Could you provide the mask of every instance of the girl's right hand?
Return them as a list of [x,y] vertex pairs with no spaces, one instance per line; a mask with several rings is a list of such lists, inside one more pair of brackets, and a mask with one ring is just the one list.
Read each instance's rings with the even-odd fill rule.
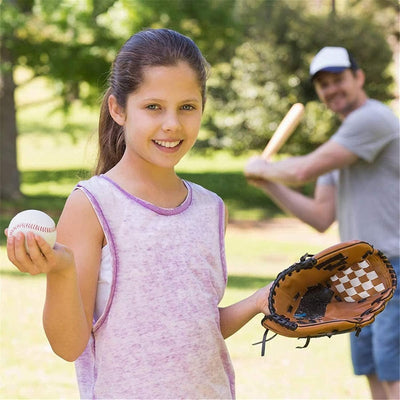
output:
[[74,260],[72,251],[68,248],[58,243],[53,248],[41,237],[30,232],[26,234],[27,243],[29,250],[29,254],[26,250],[25,245],[25,235],[20,232],[15,236],[8,236],[6,229],[7,241],[7,254],[9,259],[21,272],[28,273],[32,275],[43,273],[47,274],[65,272],[74,267]]

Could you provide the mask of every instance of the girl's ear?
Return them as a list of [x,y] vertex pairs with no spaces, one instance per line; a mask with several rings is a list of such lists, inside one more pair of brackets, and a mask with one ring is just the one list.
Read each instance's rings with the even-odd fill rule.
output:
[[114,121],[121,126],[123,126],[125,122],[126,117],[125,114],[125,110],[119,105],[115,96],[111,94],[108,98],[108,106],[110,114]]

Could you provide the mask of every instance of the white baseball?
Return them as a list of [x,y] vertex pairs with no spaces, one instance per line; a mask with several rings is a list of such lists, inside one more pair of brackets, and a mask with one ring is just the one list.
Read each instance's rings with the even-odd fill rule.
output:
[[[44,212],[36,210],[26,210],[17,214],[10,222],[8,229],[8,236],[15,236],[18,232],[22,232],[25,236],[27,232],[32,232],[36,235],[38,235],[45,239],[48,244],[53,248],[56,241],[56,229],[54,220]],[[27,243],[25,237],[25,246],[27,251],[29,253]]]

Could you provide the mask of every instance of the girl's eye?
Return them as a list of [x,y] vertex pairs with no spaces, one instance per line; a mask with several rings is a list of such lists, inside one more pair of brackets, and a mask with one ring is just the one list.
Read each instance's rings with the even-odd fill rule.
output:
[[195,107],[189,104],[186,104],[182,106],[182,109],[187,111],[194,110],[195,108]]
[[160,107],[158,105],[154,104],[151,104],[145,107],[148,109],[151,110],[158,110]]

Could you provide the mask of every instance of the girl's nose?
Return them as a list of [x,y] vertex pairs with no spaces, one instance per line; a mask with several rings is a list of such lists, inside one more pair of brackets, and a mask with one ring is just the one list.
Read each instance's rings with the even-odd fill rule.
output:
[[179,118],[176,112],[170,112],[166,113],[165,118],[162,125],[162,129],[167,132],[173,132],[180,128],[180,123]]

